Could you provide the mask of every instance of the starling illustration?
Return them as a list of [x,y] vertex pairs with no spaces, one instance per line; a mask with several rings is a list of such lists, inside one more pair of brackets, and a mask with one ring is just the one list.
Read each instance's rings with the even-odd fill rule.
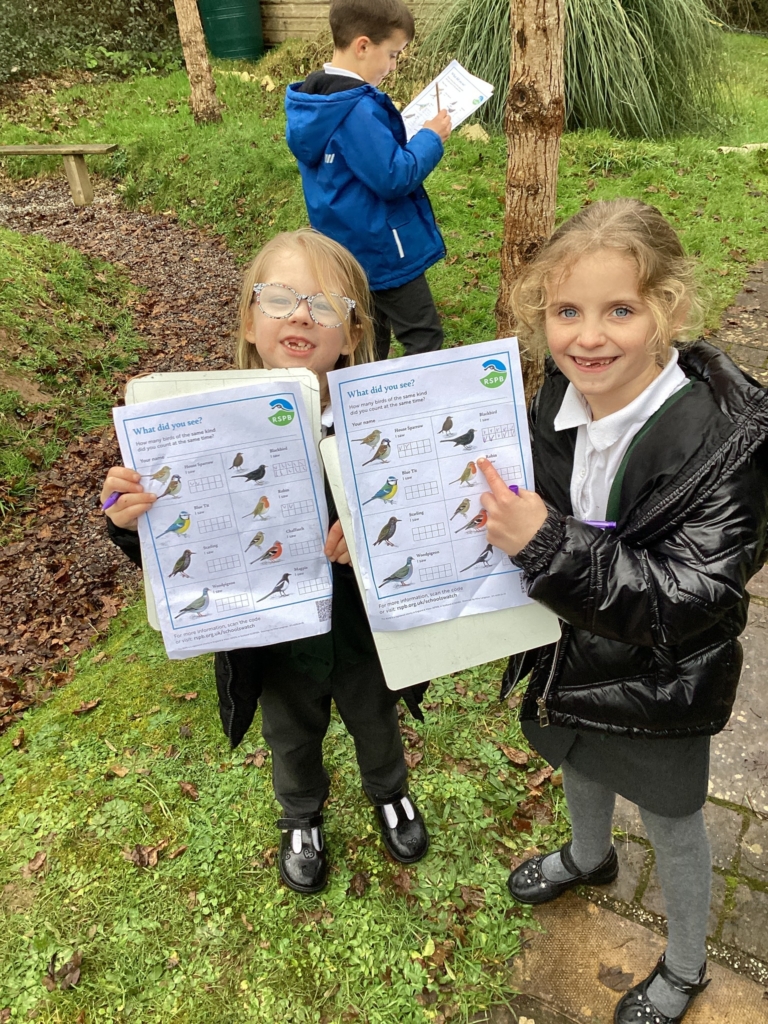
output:
[[175,563],[173,569],[169,575],[169,579],[179,574],[187,578],[187,574],[186,571],[190,564],[193,552],[188,549],[186,549]]
[[249,544],[246,549],[246,552],[253,546],[260,548],[264,540],[264,534],[262,531],[258,531],[251,540]]
[[288,581],[291,574],[289,573],[285,573],[273,589],[256,603],[260,603],[275,594],[277,594],[282,597],[287,596],[287,591]]
[[235,456],[232,465],[228,468],[233,469],[239,469],[243,464],[244,459],[242,453],[238,452]]
[[469,499],[464,498],[457,507],[455,511],[448,521],[452,520],[455,516],[460,514],[466,518],[467,511],[468,511],[471,503]]
[[386,503],[390,503],[394,498],[398,489],[397,478],[391,475],[383,486],[369,499],[362,503],[363,506],[376,499],[380,499]]
[[478,558],[472,563],[459,571],[464,572],[476,565],[482,565],[483,568],[487,568],[489,564],[489,560],[493,553],[493,548],[492,544],[488,544]]
[[481,511],[476,515],[470,521],[460,528],[454,533],[458,533],[464,531],[479,531],[483,529],[487,523],[488,515],[487,511],[485,509],[481,509]]
[[251,562],[251,564],[255,564],[257,562],[274,562],[278,560],[282,554],[283,550],[281,542],[277,541],[262,555],[257,559]]
[[158,496],[158,500],[168,495],[174,497],[178,494],[181,488],[181,477],[177,475],[173,475],[164,492]]
[[477,474],[477,467],[473,460],[467,463],[467,464],[460,477],[459,477],[449,483],[460,482],[460,486],[466,483],[470,486],[473,486],[474,481],[471,479]]
[[165,465],[153,474],[148,476],[143,476],[144,479],[148,478],[162,484],[164,484],[171,474],[171,470],[170,466]]
[[475,428],[470,428],[469,430],[455,438],[447,439],[442,439],[440,443],[451,443],[455,446],[461,446],[466,450],[471,446],[475,436]]
[[205,587],[202,592],[201,596],[192,601],[175,616],[176,619],[186,613],[195,613],[199,618],[203,615],[207,608],[210,600],[209,595],[209,588]]
[[412,564],[413,560],[412,556],[408,556],[404,565],[382,581],[379,585],[381,587],[388,583],[392,582],[404,586],[408,583],[413,573],[413,568]]
[[189,528],[191,521],[189,513],[185,511],[182,511],[177,518],[167,529],[157,536],[158,538],[168,533],[173,533],[179,536],[183,535]]
[[363,463],[364,466],[376,461],[386,462],[391,452],[391,447],[389,439],[384,438],[375,453],[370,459]]
[[376,546],[383,542],[388,546],[395,546],[392,542],[392,538],[396,532],[397,524],[400,520],[393,516],[392,516],[382,528],[379,533],[377,540],[374,542],[374,546]]
[[267,518],[264,514],[265,512],[270,506],[269,500],[266,496],[262,496],[258,501],[252,512],[240,518],[246,518],[250,516],[262,519]]
[[453,425],[453,420],[451,416],[447,416],[439,432],[440,434],[445,433],[447,437],[450,437]]
[[376,447],[381,437],[381,430],[375,429],[364,438],[360,439],[353,439],[362,444],[368,445],[372,449]]
[[252,482],[259,482],[265,476],[266,470],[266,466],[263,464],[256,469],[246,474],[237,474],[232,478],[243,478]]

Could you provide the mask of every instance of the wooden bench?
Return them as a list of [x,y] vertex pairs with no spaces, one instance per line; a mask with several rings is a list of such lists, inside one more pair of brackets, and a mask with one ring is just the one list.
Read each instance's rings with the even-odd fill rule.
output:
[[117,144],[50,145],[43,144],[39,145],[14,145],[0,146],[0,156],[30,156],[59,155],[63,157],[64,166],[75,206],[85,206],[93,203],[93,191],[84,158],[85,155],[105,154],[118,149]]

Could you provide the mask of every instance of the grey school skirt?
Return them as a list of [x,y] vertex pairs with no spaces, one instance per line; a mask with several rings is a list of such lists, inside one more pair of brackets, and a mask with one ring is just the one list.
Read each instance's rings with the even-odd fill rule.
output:
[[708,789],[710,736],[674,738],[629,737],[557,726],[540,727],[535,721],[523,721],[522,730],[530,745],[554,767],[559,767],[564,760],[578,772],[653,813],[665,817],[685,817],[698,811],[705,803]]

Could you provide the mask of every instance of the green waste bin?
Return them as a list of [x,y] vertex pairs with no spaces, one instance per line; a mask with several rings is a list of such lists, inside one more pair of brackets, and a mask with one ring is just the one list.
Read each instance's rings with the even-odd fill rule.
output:
[[217,58],[234,59],[257,59],[263,55],[264,49],[259,0],[197,0],[206,38],[212,54]]

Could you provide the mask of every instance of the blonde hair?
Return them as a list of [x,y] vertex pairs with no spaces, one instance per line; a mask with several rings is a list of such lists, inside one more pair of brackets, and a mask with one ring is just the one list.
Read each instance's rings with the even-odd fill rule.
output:
[[521,338],[536,346],[546,347],[545,312],[548,302],[548,290],[555,279],[564,277],[581,257],[602,250],[611,250],[635,263],[638,273],[638,292],[652,312],[656,330],[648,344],[649,351],[662,367],[666,362],[669,349],[674,339],[684,340],[697,330],[702,320],[701,304],[698,297],[693,264],[686,256],[678,235],[658,209],[635,199],[622,198],[610,201],[600,201],[585,207],[559,227],[513,284],[511,302]]
[[[263,363],[255,345],[249,342],[246,337],[255,302],[254,285],[263,281],[269,261],[276,255],[293,255],[299,252],[304,256],[320,290],[326,294],[339,315],[349,349],[349,354],[340,356],[336,369],[373,361],[375,357],[373,321],[371,314],[371,301],[366,275],[357,260],[340,244],[310,228],[303,229],[278,234],[263,247],[252,262],[245,274],[239,308],[239,329],[235,362],[238,369],[263,368]],[[334,293],[339,293],[355,301],[355,308],[347,315],[346,305],[334,298]]]

